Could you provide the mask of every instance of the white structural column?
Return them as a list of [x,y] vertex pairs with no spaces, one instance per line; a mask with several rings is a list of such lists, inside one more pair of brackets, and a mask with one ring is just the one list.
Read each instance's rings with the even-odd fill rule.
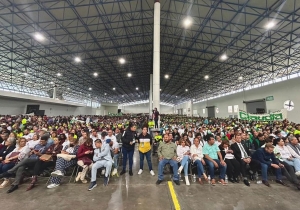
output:
[[191,100],[187,102],[187,116],[193,116],[193,101]]
[[[153,47],[153,108],[155,108],[155,106],[159,112],[160,110],[160,4],[159,0],[155,0],[154,9],[154,28]],[[151,100],[150,103],[151,105]]]
[[149,116],[152,116],[153,104],[152,105],[153,97],[153,74],[150,74],[150,84],[149,99]]
[[53,91],[53,99],[56,99],[57,97],[57,86],[55,84]]

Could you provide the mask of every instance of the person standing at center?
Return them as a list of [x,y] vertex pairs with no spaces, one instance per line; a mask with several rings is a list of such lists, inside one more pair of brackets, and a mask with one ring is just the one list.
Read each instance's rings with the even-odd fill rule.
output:
[[120,174],[121,175],[125,174],[126,173],[126,169],[127,159],[129,159],[129,175],[132,176],[133,176],[132,168],[133,162],[133,157],[135,145],[135,140],[137,139],[136,132],[136,126],[131,122],[130,121],[128,128],[125,130],[121,139],[122,141],[122,145],[123,163],[123,168]]
[[157,109],[158,108],[154,108],[153,113],[153,117],[155,124],[155,128],[158,128],[158,124],[159,116],[160,115]]
[[140,169],[138,173],[139,175],[143,173],[144,157],[146,156],[147,161],[149,169],[151,175],[154,176],[155,174],[152,168],[151,155],[151,146],[153,141],[151,135],[147,133],[148,128],[146,127],[148,126],[143,126],[142,132],[139,136],[138,139],[139,143],[139,147],[140,165]]

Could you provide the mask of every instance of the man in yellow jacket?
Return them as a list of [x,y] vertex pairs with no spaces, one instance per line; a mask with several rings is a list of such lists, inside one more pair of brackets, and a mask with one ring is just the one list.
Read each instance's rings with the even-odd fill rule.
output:
[[143,126],[142,132],[139,136],[138,138],[139,146],[140,165],[140,168],[138,173],[139,175],[142,174],[143,170],[143,168],[144,158],[146,157],[149,169],[151,175],[154,176],[155,174],[152,167],[151,156],[151,146],[153,141],[151,135],[146,131],[148,131],[148,127],[147,126]]

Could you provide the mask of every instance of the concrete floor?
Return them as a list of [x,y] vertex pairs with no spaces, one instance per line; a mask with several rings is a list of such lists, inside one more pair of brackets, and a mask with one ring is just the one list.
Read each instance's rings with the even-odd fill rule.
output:
[[[130,177],[128,173],[119,178],[115,177],[111,178],[109,185],[104,187],[101,178],[97,181],[98,185],[92,192],[87,191],[88,184],[64,184],[54,189],[46,189],[46,179],[39,179],[39,185],[29,192],[26,192],[27,183],[20,186],[18,190],[10,194],[6,194],[7,188],[0,190],[0,202],[1,210],[27,209],[62,210],[82,210],[96,209],[105,210],[121,210],[125,209],[136,210],[169,210],[174,209],[174,207],[167,182],[170,178],[169,174],[165,176],[165,182],[158,186],[155,185],[157,176],[152,177],[149,173],[146,161],[143,175],[137,175],[139,162],[138,155],[136,151],[134,162],[134,176]],[[270,181],[271,189],[263,185],[253,184],[249,188],[242,184],[230,184],[226,186],[217,185],[211,186],[207,184],[201,185],[192,182],[190,186],[186,186],[182,181],[180,186],[174,186],[181,209],[190,210],[207,209],[238,210],[247,209],[251,210],[266,209],[298,209],[300,204],[298,200],[300,193],[295,187],[284,187]],[[157,175],[157,160],[153,158],[155,172]],[[65,183],[68,181],[66,177]]]

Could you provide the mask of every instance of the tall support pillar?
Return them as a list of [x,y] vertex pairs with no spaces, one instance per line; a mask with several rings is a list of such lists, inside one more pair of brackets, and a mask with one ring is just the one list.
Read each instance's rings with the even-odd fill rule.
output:
[[159,0],[155,0],[154,9],[154,27],[153,46],[153,108],[155,108],[155,106],[159,112],[160,110],[160,4]]
[[153,74],[150,74],[150,84],[149,99],[149,115],[151,118],[152,114],[153,106],[152,100],[153,102]]
[[57,86],[55,85],[53,89],[53,99],[56,99],[57,97]]

